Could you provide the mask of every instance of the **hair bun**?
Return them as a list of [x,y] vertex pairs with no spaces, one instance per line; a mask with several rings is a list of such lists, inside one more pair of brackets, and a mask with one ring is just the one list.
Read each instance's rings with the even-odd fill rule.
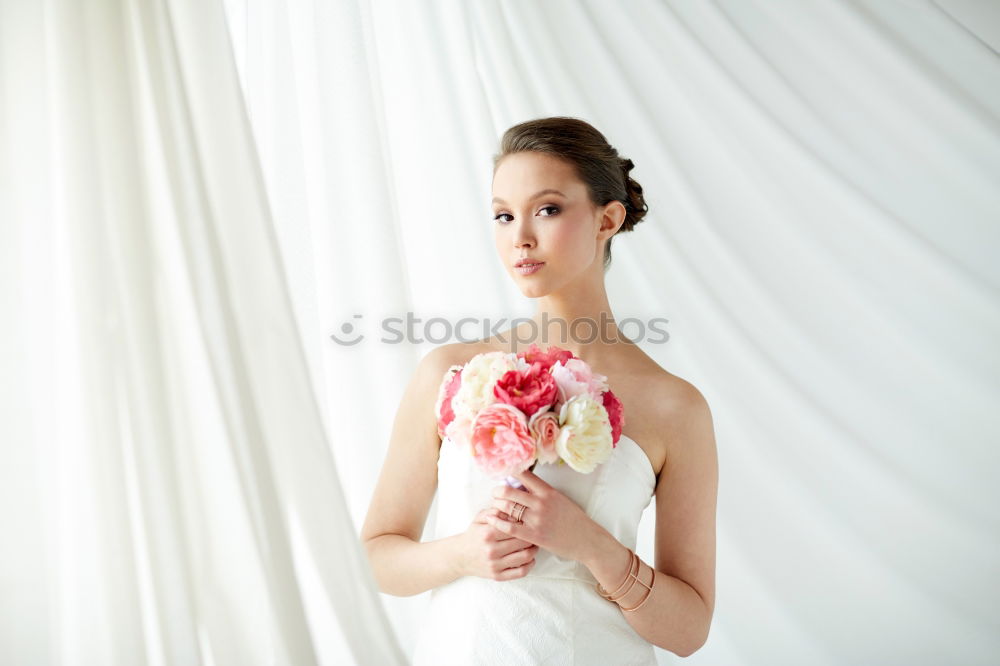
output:
[[620,231],[631,231],[642,219],[648,211],[648,206],[645,201],[642,186],[628,174],[634,167],[633,161],[629,158],[621,158],[620,163],[622,168],[626,197],[626,208],[627,214]]

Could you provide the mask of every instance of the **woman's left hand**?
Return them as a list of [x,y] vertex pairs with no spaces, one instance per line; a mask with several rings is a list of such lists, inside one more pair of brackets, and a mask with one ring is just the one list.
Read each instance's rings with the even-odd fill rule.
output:
[[[529,470],[511,474],[524,485],[524,489],[513,488],[505,484],[494,487],[492,506],[498,508],[502,515],[487,517],[488,522],[497,529],[513,536],[535,544],[564,559],[579,560],[587,544],[590,525],[595,523],[577,503]],[[511,514],[517,515],[514,502],[525,505],[521,518],[521,523],[514,522]]]

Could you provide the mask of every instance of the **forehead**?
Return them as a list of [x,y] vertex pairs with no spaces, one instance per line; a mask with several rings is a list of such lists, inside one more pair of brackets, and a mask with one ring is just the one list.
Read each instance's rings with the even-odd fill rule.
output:
[[492,185],[492,194],[509,202],[530,196],[538,190],[549,188],[557,189],[571,196],[577,195],[584,190],[584,184],[578,178],[572,164],[553,155],[536,152],[522,152],[509,155],[502,159],[495,172]]

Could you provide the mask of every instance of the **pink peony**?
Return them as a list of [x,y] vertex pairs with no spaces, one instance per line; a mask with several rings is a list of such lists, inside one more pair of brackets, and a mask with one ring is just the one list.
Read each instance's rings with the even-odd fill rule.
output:
[[446,436],[446,429],[455,417],[452,405],[452,399],[457,392],[461,384],[462,365],[452,365],[446,373],[440,385],[435,410],[437,421],[437,428],[439,436],[443,438]]
[[471,440],[473,419],[465,412],[456,415],[454,419],[445,427],[444,434],[448,439],[462,449],[472,453],[472,447]]
[[536,412],[529,420],[528,425],[529,431],[535,439],[536,448],[539,462],[549,464],[555,463],[560,459],[556,446],[556,441],[559,437],[560,431],[558,416],[555,412],[548,410]]
[[503,476],[524,470],[533,464],[535,457],[535,447],[534,438],[528,429],[526,418],[520,410],[506,403],[498,402],[485,407],[477,413],[472,423],[471,442],[472,452],[482,470],[492,476]]
[[624,418],[624,410],[621,401],[616,397],[610,389],[602,393],[603,405],[607,411],[612,430],[612,439],[615,447],[620,437],[625,423]]
[[600,400],[601,393],[608,388],[605,376],[593,372],[589,365],[580,359],[569,359],[565,364],[561,362],[554,364],[550,371],[558,386],[557,408],[573,397],[586,394],[596,400]]
[[494,386],[494,394],[498,401],[508,404],[520,410],[528,418],[540,411],[547,409],[552,406],[557,396],[557,385],[551,374],[537,363],[524,370],[511,370],[504,374]]
[[572,352],[560,348],[555,346],[551,346],[543,353],[536,343],[532,343],[527,350],[516,355],[525,360],[528,364],[533,365],[537,363],[541,364],[541,369],[548,370],[557,362],[565,363],[574,357]]

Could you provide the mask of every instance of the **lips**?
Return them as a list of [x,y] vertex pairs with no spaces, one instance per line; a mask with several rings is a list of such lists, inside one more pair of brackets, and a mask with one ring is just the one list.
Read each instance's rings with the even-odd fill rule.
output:
[[544,262],[539,262],[532,260],[525,259],[518,262],[518,263],[515,267],[515,271],[522,276],[529,276],[538,273],[544,266]]

